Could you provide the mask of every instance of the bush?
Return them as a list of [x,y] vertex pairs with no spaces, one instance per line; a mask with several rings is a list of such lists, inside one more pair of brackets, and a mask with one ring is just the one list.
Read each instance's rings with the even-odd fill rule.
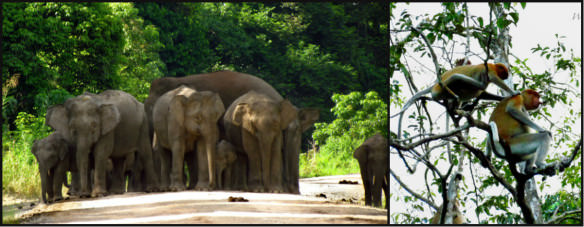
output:
[[2,154],[2,177],[3,193],[9,193],[16,194],[27,197],[40,197],[40,176],[38,170],[38,164],[34,156],[31,152],[32,145],[34,140],[44,138],[50,134],[50,128],[44,124],[46,118],[32,115],[25,112],[19,112],[15,122],[17,130],[13,131],[3,131],[2,137],[3,145]]
[[364,95],[359,92],[352,92],[346,95],[335,94],[331,97],[335,105],[331,110],[337,118],[332,123],[316,123],[314,132],[312,136],[315,142],[316,148],[300,156],[300,176],[305,177],[310,177],[326,175],[335,175],[353,173],[359,173],[359,168],[358,163],[353,157],[354,150],[366,139],[378,132],[387,137],[387,106],[379,97],[376,92],[372,91]]

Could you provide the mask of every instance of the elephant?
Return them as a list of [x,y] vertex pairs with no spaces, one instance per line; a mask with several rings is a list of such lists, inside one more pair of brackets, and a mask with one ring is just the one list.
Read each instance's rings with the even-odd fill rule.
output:
[[231,189],[231,181],[232,165],[236,162],[237,156],[235,149],[232,144],[225,140],[221,140],[217,145],[216,163],[217,183],[219,189]]
[[[150,136],[153,136],[152,121],[152,109],[157,99],[165,93],[182,85],[188,86],[199,91],[211,91],[219,94],[226,110],[233,102],[233,101],[251,90],[264,94],[276,101],[282,101],[283,97],[270,85],[260,78],[247,74],[225,70],[211,73],[192,75],[178,78],[170,77],[160,78],[153,81],[150,88],[149,96],[144,102],[150,125]],[[301,142],[301,134],[311,126],[318,118],[319,109],[311,108],[298,109],[298,118],[293,120],[284,132],[284,169],[282,178],[286,179],[287,183],[292,185],[285,188],[289,192],[298,193],[298,158]],[[235,163],[240,163],[247,158],[239,155]],[[224,132],[222,121],[220,121],[221,138],[224,138]],[[233,179],[235,181],[240,180],[241,176]],[[240,165],[236,168],[242,168]],[[243,172],[236,172],[240,174]]]
[[71,158],[73,151],[71,151],[67,142],[60,132],[54,132],[47,137],[37,141],[34,141],[31,151],[34,155],[39,165],[39,169],[41,180],[42,201],[45,203],[62,200],[63,198],[61,190],[63,184],[66,184],[66,171],[71,170]]
[[284,192],[282,178],[283,165],[282,152],[282,130],[286,129],[291,122],[297,118],[297,109],[287,100],[276,101],[266,95],[252,90],[235,100],[228,108],[223,118],[223,122],[225,129],[226,138],[237,147],[242,147],[248,158],[249,173],[247,185],[250,190],[256,192],[261,192],[265,191],[274,192]]
[[[172,156],[170,178],[170,191],[180,191],[186,189],[183,180],[183,173],[185,157],[187,153],[195,154],[196,157],[186,158],[187,164],[191,161],[198,160],[195,164],[189,164],[190,179],[197,178],[195,189],[200,190],[214,189],[216,185],[215,160],[216,146],[219,139],[219,130],[217,122],[226,110],[218,94],[208,91],[198,91],[185,86],[180,87],[170,91],[159,98],[153,109],[153,123],[158,153],[165,157],[165,151],[171,151]],[[161,158],[161,175],[163,180],[167,175],[169,168],[167,159]],[[191,183],[196,182],[191,179]]]
[[355,151],[353,155],[355,159],[357,159],[359,163],[361,175],[365,192],[365,205],[381,206],[381,190],[384,190],[386,202],[386,209],[388,205],[388,192],[389,170],[389,149],[387,139],[378,133],[363,142]]
[[284,184],[286,187],[284,191],[295,194],[300,194],[299,189],[299,156],[301,148],[301,139],[302,133],[310,128],[319,117],[319,110],[314,108],[304,108],[298,110],[298,119],[296,119],[290,123],[284,134],[284,156],[283,169],[284,174],[283,176]]
[[[135,152],[144,164],[148,176],[147,191],[156,191],[158,184],[156,174],[153,169],[152,153],[148,131],[147,117],[144,111],[143,104],[139,102],[131,95],[122,91],[112,90],[107,90],[99,94],[86,93],[69,99],[63,104],[51,106],[47,111],[46,122],[52,128],[62,133],[67,142],[75,145],[76,162],[80,176],[87,176],[89,172],[89,164],[90,156],[93,157],[95,172],[93,176],[93,189],[90,193],[90,180],[85,177],[80,177],[80,197],[92,196],[97,197],[107,195],[106,185],[107,163],[109,158],[113,159],[114,169],[124,167],[119,167],[120,160]],[[122,179],[117,179],[121,182],[126,182]],[[114,173],[114,177],[120,177]]]

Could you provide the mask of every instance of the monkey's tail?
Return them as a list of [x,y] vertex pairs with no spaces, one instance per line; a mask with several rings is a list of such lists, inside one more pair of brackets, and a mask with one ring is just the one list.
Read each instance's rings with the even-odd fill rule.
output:
[[403,117],[403,113],[417,100],[419,99],[424,95],[431,92],[433,86],[430,86],[430,87],[423,90],[417,93],[411,98],[406,103],[400,112],[390,117],[391,118],[396,117],[394,116],[400,115],[399,119],[398,128],[398,135],[397,140],[401,139],[401,126]]

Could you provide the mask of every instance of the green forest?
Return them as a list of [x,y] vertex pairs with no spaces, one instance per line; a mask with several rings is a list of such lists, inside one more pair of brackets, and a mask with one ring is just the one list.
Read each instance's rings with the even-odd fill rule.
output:
[[[283,96],[299,107],[315,107],[320,109],[320,118],[314,129],[305,134],[302,148],[304,152],[319,145],[321,153],[348,159],[352,159],[352,152],[363,140],[379,131],[387,135],[388,72],[389,52],[388,34],[389,4],[384,2],[300,3],[69,3],[3,3],[2,40],[2,119],[3,143],[3,192],[38,194],[38,186],[27,183],[20,174],[35,172],[37,167],[30,150],[32,142],[48,135],[51,129],[43,123],[47,108],[85,92],[98,93],[108,89],[124,90],[143,102],[148,96],[151,82],[156,78],[181,76],[224,70],[243,72],[260,77],[273,86]],[[308,176],[337,173],[339,172],[314,172],[323,169],[313,160],[301,157],[301,174]],[[355,160],[348,166],[339,163],[339,168],[355,173],[359,171]],[[333,155],[340,151],[344,155]]]

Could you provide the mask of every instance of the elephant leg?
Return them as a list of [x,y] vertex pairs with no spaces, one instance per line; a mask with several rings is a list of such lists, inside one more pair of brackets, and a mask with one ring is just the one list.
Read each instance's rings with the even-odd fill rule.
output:
[[102,138],[96,143],[93,155],[95,163],[94,168],[94,184],[92,194],[91,192],[92,197],[99,197],[107,195],[106,179],[107,163],[110,156],[113,151],[113,132],[111,132],[102,136]]
[[299,189],[299,150],[293,150],[292,153],[286,155],[287,158],[283,162],[287,164],[287,172],[286,174],[287,178],[285,187],[287,187],[287,192],[295,194],[300,194]]
[[218,182],[222,182],[222,186],[221,187],[226,190],[231,190],[232,188],[231,181],[232,183],[231,176],[232,172],[232,168],[230,167],[226,167],[222,172],[224,173],[221,175],[221,179],[218,179]]
[[389,194],[388,196],[389,191],[389,187],[388,181],[389,183],[389,173],[386,173],[384,176],[383,184],[382,185],[385,196],[385,209],[388,209],[389,199]]
[[205,142],[202,140],[198,140],[196,146],[197,146],[196,153],[198,168],[198,173],[197,182],[195,188],[197,190],[208,190],[212,189],[209,184],[210,184],[209,170],[210,166],[209,165],[207,151]]
[[160,158],[160,190],[163,191],[167,191],[169,190],[170,182],[170,170],[172,165],[171,164],[171,151],[166,149],[159,148]]
[[275,137],[275,138],[272,144],[272,148],[270,154],[268,155],[269,167],[268,172],[270,176],[269,183],[267,186],[270,192],[276,193],[280,193],[284,192],[282,185],[282,177],[283,175],[282,170],[283,166],[282,155],[282,135],[280,134]]
[[58,163],[56,168],[55,169],[53,179],[53,183],[54,201],[58,201],[63,199],[62,192],[62,186],[64,182],[65,184],[66,178],[66,170],[68,166],[66,165],[66,161],[61,161],[63,162]]
[[80,184],[80,176],[78,171],[71,171],[71,186],[67,194],[70,196],[74,196],[75,197],[79,196]]
[[140,147],[137,154],[140,161],[142,165],[143,175],[145,175],[146,182],[142,182],[146,184],[145,191],[148,192],[159,191],[158,187],[160,183],[158,174],[161,172],[155,172],[156,168],[154,164],[153,152],[148,135],[148,129],[143,127],[147,127],[147,125],[143,124],[141,132],[140,141]]
[[170,185],[170,191],[181,191],[185,190],[185,186],[183,182],[184,159],[185,151],[185,147],[182,141],[174,141],[172,147],[172,160],[171,164]]
[[[124,169],[125,162],[127,162],[123,159],[112,159],[113,163],[113,169],[111,172],[111,183],[109,187],[109,192],[113,194],[121,194],[125,192],[125,179],[124,175],[125,171]],[[127,156],[132,156],[133,158],[133,155],[129,155]]]
[[160,190],[163,188],[160,188],[162,183],[161,170],[161,150],[154,148],[153,149],[152,157],[153,161],[153,165],[154,171],[156,175],[158,183],[158,190]]
[[185,161],[187,165],[189,173],[188,184],[187,190],[188,189],[190,190],[195,189],[195,185],[197,182],[197,177],[198,179],[197,172],[197,161],[196,152],[187,152],[185,155]]
[[368,173],[367,168],[366,170],[367,162],[365,161],[359,160],[359,163],[361,175],[363,183],[364,190],[365,204],[366,205],[371,205],[371,184]]
[[382,184],[384,180],[384,178],[383,174],[379,174],[379,171],[377,171],[373,170],[371,176],[373,176],[371,180],[371,193],[372,201],[371,201],[373,206],[377,207],[381,206],[381,194]]
[[[249,190],[253,192],[260,192],[265,191],[262,184],[262,180],[261,169],[262,165],[260,155],[260,150],[258,145],[255,139],[246,139],[245,135],[250,133],[243,131],[244,138],[244,142],[243,143],[244,147],[248,160],[247,165],[248,163],[249,172],[247,184]],[[248,138],[254,138],[250,134]]]
[[288,128],[283,132],[284,143],[283,144],[284,158],[283,162],[284,170],[284,178],[285,182],[283,186],[287,193],[299,194],[299,158],[301,131],[300,124],[298,120],[296,120],[289,124]]
[[224,178],[224,174],[225,168],[217,168],[216,172],[217,176],[216,181],[217,179],[217,189],[224,189],[224,181],[223,183]]

